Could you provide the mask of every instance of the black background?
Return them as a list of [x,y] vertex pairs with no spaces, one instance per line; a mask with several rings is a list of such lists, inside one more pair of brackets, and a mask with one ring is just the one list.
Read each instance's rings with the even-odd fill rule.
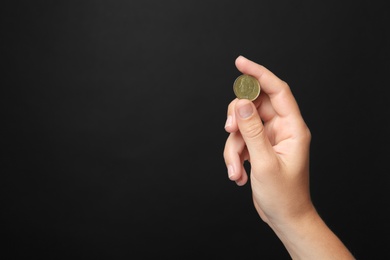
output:
[[224,130],[227,106],[234,97],[232,83],[239,73],[234,64],[235,57],[242,55],[264,65],[290,85],[312,134],[311,163],[311,187],[313,200],[320,214],[358,259],[385,259],[390,257],[388,249],[389,217],[389,138],[388,77],[390,70],[388,12],[383,1],[155,1],[56,1],[16,3],[1,8],[2,85],[1,90],[1,213],[2,237],[7,239],[1,254],[10,254],[12,258],[38,256],[42,258],[67,259],[79,256],[89,259],[142,259],[152,257],[175,259],[215,257],[229,259],[289,259],[287,252],[274,234],[258,216],[252,204],[250,186],[238,187],[228,179],[223,157],[223,149],[227,134]]

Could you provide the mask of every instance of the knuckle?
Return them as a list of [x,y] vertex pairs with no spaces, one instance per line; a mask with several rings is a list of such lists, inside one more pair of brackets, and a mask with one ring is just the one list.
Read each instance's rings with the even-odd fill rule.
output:
[[311,142],[312,136],[310,129],[307,126],[305,127],[304,128],[300,130],[299,139],[302,143],[307,144],[309,144]]
[[306,128],[306,130],[304,136],[305,140],[309,142],[311,141],[312,137],[312,136],[311,132],[309,128]]
[[244,133],[247,138],[253,139],[257,138],[262,135],[263,131],[264,131],[264,127],[258,122],[250,122],[252,123],[248,123],[245,128]]
[[286,81],[282,80],[282,83],[285,88],[289,88],[289,85]]
[[228,108],[228,114],[229,114],[233,113],[231,112],[234,111],[234,107],[236,102],[236,100],[233,100],[233,101],[229,103]]
[[287,94],[292,92],[291,91],[290,87],[288,83],[282,80],[281,81],[281,89],[280,93],[283,93],[280,95],[289,95]]
[[280,83],[282,84],[280,84],[283,90],[287,90],[291,88],[290,87],[289,84],[285,81],[281,79],[280,78]]
[[225,148],[223,152],[223,157],[225,161],[226,162],[228,158],[228,154],[229,154],[226,148]]

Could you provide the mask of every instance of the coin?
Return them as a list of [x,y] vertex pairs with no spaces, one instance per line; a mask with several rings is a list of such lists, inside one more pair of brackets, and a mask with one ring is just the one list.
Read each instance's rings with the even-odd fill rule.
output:
[[245,74],[241,74],[243,75],[238,76],[234,82],[233,87],[234,92],[237,98],[240,99],[248,99],[252,101],[256,99],[259,96],[260,92],[260,85],[258,81],[255,77]]

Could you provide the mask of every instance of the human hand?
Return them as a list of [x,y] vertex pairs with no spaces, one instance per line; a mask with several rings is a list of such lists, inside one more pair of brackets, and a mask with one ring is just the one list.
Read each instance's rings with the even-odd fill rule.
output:
[[224,156],[228,171],[229,178],[239,185],[244,185],[249,179],[244,167],[244,161],[249,161],[251,170],[250,175],[250,182],[253,194],[254,206],[263,220],[269,224],[281,223],[292,218],[300,216],[314,209],[310,198],[309,185],[309,150],[311,134],[301,115],[298,105],[288,85],[264,67],[241,56],[236,59],[236,67],[240,72],[254,76],[259,81],[261,88],[261,95],[254,101],[234,99],[228,106],[228,116],[225,127],[226,131],[230,133],[225,145]]
[[261,218],[270,226],[283,243],[293,259],[355,259],[339,238],[333,233],[318,214],[310,198],[309,183],[309,149],[311,138],[310,132],[302,117],[295,99],[288,85],[264,67],[243,57],[237,57],[236,62],[236,68],[244,74],[252,75],[259,81],[261,88],[260,96],[254,101],[234,99],[228,106],[228,116],[225,127],[226,131],[230,133],[225,145],[224,156],[228,171],[229,178],[239,185],[244,185],[249,179],[244,167],[244,162],[249,160],[251,169],[250,178],[254,205]]

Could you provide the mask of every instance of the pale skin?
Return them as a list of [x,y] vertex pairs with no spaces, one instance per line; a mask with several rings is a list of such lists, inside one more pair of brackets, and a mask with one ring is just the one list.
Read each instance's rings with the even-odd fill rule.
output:
[[[224,157],[230,180],[235,181],[239,187],[249,182],[251,186],[254,206],[262,220],[269,225],[282,242],[293,259],[327,259],[355,259],[349,250],[320,217],[313,204],[310,196],[309,181],[309,153],[311,134],[301,114],[300,110],[288,84],[280,79],[265,67],[239,55],[235,62],[237,68],[241,73],[252,75],[259,81],[261,88],[261,95],[254,101],[234,99],[228,106],[227,118],[225,129],[229,134],[225,144]],[[245,161],[249,161],[251,171],[248,176],[243,165]]]

